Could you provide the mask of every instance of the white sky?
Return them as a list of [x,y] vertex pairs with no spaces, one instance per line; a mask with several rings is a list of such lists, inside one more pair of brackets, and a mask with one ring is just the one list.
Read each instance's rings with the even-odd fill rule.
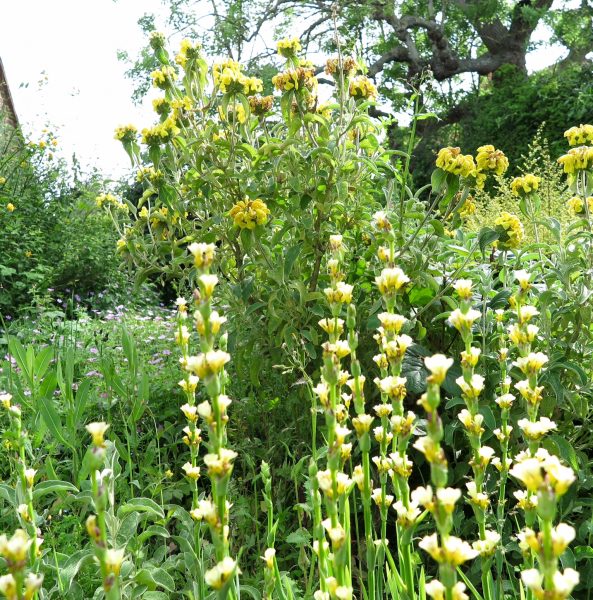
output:
[[[131,122],[140,127],[150,124],[154,119],[149,101],[139,108],[131,102],[132,84],[125,76],[126,65],[117,60],[117,50],[127,50],[133,58],[146,41],[136,22],[145,13],[163,14],[161,0],[19,0],[0,0],[0,14],[3,24],[0,37],[0,51],[19,118],[26,131],[34,140],[48,123],[59,139],[61,155],[69,158],[74,152],[83,166],[97,166],[106,176],[119,177],[129,171],[129,161],[120,144],[113,139],[113,130],[118,125]],[[562,52],[551,47],[528,56],[528,67],[533,70],[554,62]],[[537,38],[545,40],[547,33],[542,27]]]

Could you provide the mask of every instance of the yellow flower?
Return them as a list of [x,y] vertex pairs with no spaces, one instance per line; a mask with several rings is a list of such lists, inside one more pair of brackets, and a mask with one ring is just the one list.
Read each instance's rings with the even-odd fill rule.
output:
[[153,85],[161,89],[165,90],[171,87],[172,83],[176,80],[177,76],[175,69],[169,65],[164,65],[160,70],[156,70],[151,73],[151,77],[153,81]]
[[229,105],[226,110],[226,114],[223,110],[222,106],[219,107],[219,113],[220,117],[223,121],[227,121],[231,123],[235,123],[244,124],[247,119],[247,115],[244,108],[243,104],[239,103],[234,103],[236,104]]
[[228,214],[233,218],[235,226],[244,229],[254,230],[257,225],[262,225],[267,222],[270,211],[265,203],[261,199],[251,200],[248,198],[235,204]]
[[564,132],[564,136],[567,140],[570,146],[589,144],[593,143],[593,125],[587,124],[581,124],[580,126],[571,128]]
[[[475,203],[473,198],[470,196],[466,198],[466,199],[463,205],[459,210],[459,215],[462,217],[467,217],[475,213],[477,209],[476,203]],[[475,187],[480,187],[477,183]],[[482,186],[483,188],[483,183]]]
[[569,175],[574,175],[581,170],[590,170],[593,166],[593,147],[585,146],[580,146],[569,150],[568,153],[562,156],[558,159],[558,163],[562,165],[565,173]]
[[538,190],[541,179],[538,177],[531,174],[526,175],[521,177],[515,177],[511,183],[511,188],[513,195],[518,196],[525,196],[529,194]]
[[444,171],[449,172],[455,175],[459,175],[463,177],[469,177],[476,168],[473,156],[469,155],[462,155],[459,147],[447,147],[441,149],[437,155],[436,166]]
[[169,114],[171,107],[170,103],[165,97],[153,99],[152,103],[154,111],[161,116],[165,116]]
[[301,66],[295,69],[291,69],[277,74],[272,78],[272,82],[276,89],[283,92],[294,90],[296,91],[304,89],[312,91],[317,88],[318,82],[315,76],[315,70],[311,67],[307,67]]
[[[577,215],[582,215],[586,213],[585,207],[585,203],[581,197],[574,197],[567,201],[568,207]],[[586,198],[587,203],[587,207],[589,214],[593,214],[593,195]]]
[[266,96],[253,96],[253,95],[249,97],[249,104],[251,112],[256,116],[260,117],[265,115],[272,110],[273,106],[274,98],[272,95]]
[[498,175],[502,175],[507,169],[509,165],[508,159],[502,151],[496,149],[491,145],[486,145],[478,148],[476,158],[477,170],[484,171],[492,170]]
[[352,79],[349,86],[349,95],[356,100],[365,100],[377,98],[378,93],[375,85],[365,76],[361,75]]
[[175,118],[169,117],[163,122],[151,128],[144,128],[142,131],[142,143],[143,143],[149,146],[156,146],[170,142],[174,137],[180,133],[180,129],[176,124]]
[[16,207],[11,203],[9,202],[6,206],[6,207],[9,212],[13,212],[14,211]]
[[325,73],[334,77],[334,79],[339,80],[340,75],[347,77],[352,77],[359,68],[357,61],[351,57],[339,57],[335,58],[330,58],[326,60]]
[[128,142],[135,141],[137,136],[137,129],[133,124],[130,124],[117,127],[115,131],[115,139],[124,142]]
[[0,177],[0,185],[2,185],[6,184],[7,179],[5,177],[1,176]]
[[500,217],[495,220],[495,224],[501,235],[498,241],[498,245],[502,250],[518,248],[524,237],[524,229],[522,223],[516,215],[503,211]]
[[232,94],[243,93],[245,84],[247,80],[246,76],[242,74],[239,68],[226,67],[222,69],[218,77],[218,83],[220,91],[224,94],[228,93]]
[[181,66],[182,68],[186,69],[189,61],[197,59],[201,56],[201,45],[199,42],[194,44],[189,39],[183,39],[180,45],[180,49],[179,53],[175,57],[175,62]]
[[97,207],[101,208],[106,205],[110,205],[121,211],[126,212],[129,210],[127,205],[118,199],[113,195],[109,193],[101,194],[95,198],[95,202]]
[[302,47],[300,41],[296,36],[291,38],[285,38],[277,42],[277,50],[279,55],[285,58],[293,58],[301,51]]
[[163,33],[156,31],[151,31],[149,38],[149,43],[151,47],[155,50],[163,48],[165,46],[166,40],[165,36]]
[[213,74],[213,78],[215,86],[219,86],[220,85],[223,72],[227,69],[239,73],[241,72],[241,66],[238,62],[228,58],[223,61],[218,63],[214,63],[212,68]]

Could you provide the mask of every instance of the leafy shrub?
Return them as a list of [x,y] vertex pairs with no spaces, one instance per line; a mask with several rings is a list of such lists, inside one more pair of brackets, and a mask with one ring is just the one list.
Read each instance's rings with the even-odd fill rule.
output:
[[[76,345],[26,346],[12,336],[2,370],[5,480],[0,486],[6,530],[17,529],[11,542],[0,541],[9,572],[0,583],[13,596],[135,598],[262,598],[332,600],[399,598],[565,598],[590,590],[590,470],[586,417],[590,415],[593,314],[588,306],[593,275],[593,127],[576,128],[567,137],[573,148],[561,158],[578,217],[566,226],[537,212],[548,183],[528,172],[510,184],[519,210],[499,214],[478,231],[467,230],[463,221],[471,196],[505,173],[510,162],[494,145],[480,146],[475,157],[451,146],[440,149],[430,186],[413,191],[405,180],[409,155],[399,164],[357,135],[350,145],[327,135],[327,122],[307,110],[312,74],[298,59],[299,40],[283,40],[278,51],[297,72],[278,76],[284,132],[297,137],[274,138],[273,162],[264,151],[261,161],[272,171],[285,161],[307,182],[320,165],[302,169],[292,154],[299,143],[312,144],[312,156],[332,154],[332,163],[349,184],[342,199],[338,177],[330,191],[317,181],[303,207],[301,182],[282,196],[285,205],[259,193],[260,166],[251,149],[237,144],[238,135],[249,137],[247,89],[260,86],[231,62],[219,70],[209,102],[222,102],[222,115],[205,120],[211,129],[188,146],[183,130],[189,119],[205,112],[204,104],[178,97],[161,35],[151,40],[163,67],[153,77],[172,94],[170,110],[181,110],[144,135],[154,167],[142,172],[150,182],[141,207],[128,206],[113,196],[100,199],[123,233],[119,246],[126,258],[165,278],[178,277],[194,289],[190,300],[180,295],[165,331],[176,341],[175,370],[162,375],[163,397],[156,403],[151,396],[152,372],[128,328],[119,331],[121,345],[97,351],[98,382],[77,357]],[[346,68],[348,58],[328,62],[328,71],[338,72],[337,123],[363,122],[378,143],[383,131],[364,114],[374,88]],[[78,551],[69,557],[56,546],[45,552],[38,535],[64,506],[77,514]],[[205,90],[206,67],[197,49],[185,43],[177,62],[184,66],[185,93]],[[247,353],[235,362],[245,341],[251,353],[281,344],[282,365],[251,370]],[[195,174],[196,165],[219,159],[209,145],[225,124],[225,143],[216,148],[223,163]],[[132,157],[139,158],[135,129],[126,126],[117,132]],[[314,275],[314,290],[288,315],[290,292],[306,289]],[[288,270],[283,237],[303,243]],[[268,392],[286,375],[277,396],[294,384],[302,393],[278,400]],[[246,197],[242,184],[256,172],[256,195]],[[357,198],[354,182],[362,181],[361,197],[384,208],[375,212]],[[275,279],[272,257],[280,259],[283,277]],[[534,229],[535,244],[526,239],[524,221]],[[257,439],[249,423],[259,420],[262,437]],[[293,74],[306,86],[295,95]],[[193,184],[202,194],[199,204],[191,194]],[[248,273],[252,278],[244,296],[240,292]],[[248,401],[232,394],[249,389]],[[136,218],[126,224],[125,205]]]
[[4,149],[0,162],[0,226],[3,233],[3,250],[0,262],[0,309],[3,314],[13,314],[30,306],[35,298],[45,296],[49,287],[64,296],[100,291],[115,283],[125,281],[118,264],[115,249],[116,237],[106,215],[95,206],[95,198],[103,183],[96,173],[83,180],[68,172],[64,164],[53,156],[53,144],[58,142],[48,133],[38,143],[26,145],[18,131],[5,124],[0,127],[0,144]]

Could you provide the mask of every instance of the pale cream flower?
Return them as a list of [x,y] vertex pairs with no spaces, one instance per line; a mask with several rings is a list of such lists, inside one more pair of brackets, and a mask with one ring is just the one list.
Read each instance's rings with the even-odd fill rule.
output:
[[454,360],[441,354],[436,354],[424,359],[425,366],[429,370],[431,374],[429,382],[440,385],[444,380],[449,369],[453,364]]

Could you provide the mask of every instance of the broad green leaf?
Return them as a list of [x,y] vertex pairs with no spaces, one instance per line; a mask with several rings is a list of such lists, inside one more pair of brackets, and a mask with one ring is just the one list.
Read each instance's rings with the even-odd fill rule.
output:
[[164,520],[165,516],[163,509],[154,501],[148,498],[134,498],[127,502],[118,509],[118,515],[124,515],[133,512],[145,513]]
[[33,499],[36,500],[48,494],[64,492],[70,492],[76,494],[80,491],[74,485],[68,482],[59,480],[50,480],[46,481],[43,481],[35,485],[33,491]]

